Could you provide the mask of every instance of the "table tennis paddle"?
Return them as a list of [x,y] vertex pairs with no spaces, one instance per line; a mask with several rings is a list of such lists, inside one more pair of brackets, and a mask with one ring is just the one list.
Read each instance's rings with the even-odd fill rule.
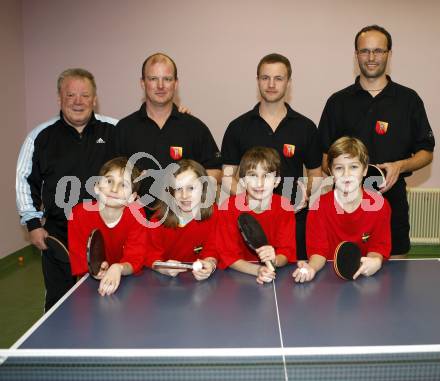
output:
[[353,275],[357,272],[361,265],[361,251],[358,245],[352,242],[346,241],[342,241],[337,247],[334,254],[334,261],[333,263],[336,274],[341,278],[345,280],[353,280]]
[[373,177],[366,185],[367,188],[372,190],[379,191],[381,187],[385,182],[385,172],[377,166],[372,164],[368,165],[367,173],[364,179],[364,184],[366,179]]
[[56,259],[64,263],[69,263],[69,254],[68,250],[62,241],[57,238],[53,236],[49,235],[45,239],[46,246],[50,249],[50,251]]
[[[268,244],[267,238],[261,226],[255,218],[251,215],[247,213],[242,213],[238,219],[238,226],[242,236],[244,240],[251,249],[255,251],[257,249]],[[265,264],[271,271],[275,271],[275,267],[272,261],[266,261]]]
[[202,262],[198,261],[192,263],[178,262],[172,262],[156,261],[153,263],[153,267],[156,268],[178,269],[199,270],[203,267]]
[[101,268],[102,263],[106,260],[105,249],[104,241],[103,236],[99,229],[94,229],[90,234],[88,239],[87,246],[87,259],[88,267],[89,271],[92,276],[97,276]]

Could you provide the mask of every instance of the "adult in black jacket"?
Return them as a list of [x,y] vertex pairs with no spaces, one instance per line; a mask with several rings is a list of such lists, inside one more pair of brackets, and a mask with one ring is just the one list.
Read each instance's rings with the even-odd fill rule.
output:
[[16,187],[17,205],[22,224],[27,226],[31,243],[42,251],[42,263],[46,292],[45,310],[47,311],[76,281],[71,275],[69,263],[60,262],[52,254],[51,250],[46,246],[45,239],[48,235],[54,236],[67,245],[67,219],[73,206],[79,202],[93,197],[86,191],[86,183],[89,178],[98,174],[100,168],[110,154],[107,149],[114,126],[95,117],[94,110],[96,103],[96,85],[92,73],[82,69],[67,69],[58,77],[58,100],[61,110],[59,119],[40,125],[30,132],[21,149],[17,165],[17,180]]
[[409,229],[409,207],[406,194],[406,177],[429,164],[432,160],[435,141],[422,100],[415,91],[392,81],[386,73],[387,64],[392,52],[392,41],[390,33],[379,25],[371,25],[360,30],[355,37],[355,50],[360,72],[353,85],[337,92],[328,99],[319,124],[319,135],[324,154],[323,167],[326,171],[326,153],[331,144],[342,136],[351,136],[360,139],[367,147],[371,163],[376,164],[386,172],[386,184],[380,191],[389,202],[392,210],[391,219],[392,251],[393,258],[404,258],[410,248]]
[[[221,176],[221,170],[220,153],[216,143],[209,129],[202,121],[186,112],[184,108],[180,111],[174,102],[174,98],[178,87],[177,67],[174,61],[168,56],[162,53],[156,53],[145,59],[142,66],[140,83],[145,95],[145,101],[137,111],[120,120],[115,129],[115,151],[118,155],[130,157],[134,154],[145,153],[143,157],[135,163],[141,170],[160,170],[182,159],[191,159],[200,163],[207,171],[208,175],[212,176],[219,181]],[[141,182],[140,191],[141,201],[152,206],[152,201],[159,196],[152,190],[153,178],[148,176]],[[151,210],[147,209],[147,215],[151,215]],[[158,177],[165,177],[161,173]]]

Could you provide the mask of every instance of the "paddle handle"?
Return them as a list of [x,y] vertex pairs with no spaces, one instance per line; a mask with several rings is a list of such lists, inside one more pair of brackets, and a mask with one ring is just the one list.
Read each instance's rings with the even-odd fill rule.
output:
[[270,261],[266,261],[265,264],[267,268],[273,272],[275,272],[275,266],[273,262],[269,260]]
[[193,264],[181,263],[170,262],[156,261],[153,265],[155,268],[158,267],[174,269],[193,269]]

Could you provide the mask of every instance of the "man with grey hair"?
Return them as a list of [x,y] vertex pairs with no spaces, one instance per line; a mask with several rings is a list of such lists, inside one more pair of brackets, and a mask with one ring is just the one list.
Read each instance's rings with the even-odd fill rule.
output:
[[42,251],[42,265],[46,291],[45,311],[46,311],[62,297],[76,281],[71,275],[70,264],[56,259],[51,249],[47,247],[45,240],[48,235],[53,236],[67,245],[67,219],[73,206],[84,199],[92,197],[86,192],[86,182],[92,176],[97,175],[101,166],[110,155],[108,147],[116,120],[93,114],[97,99],[95,79],[93,75],[85,69],[76,68],[63,71],[57,80],[58,102],[60,109],[60,116],[38,126],[29,133],[20,151],[17,165],[16,180],[16,189],[17,207],[22,223],[29,231],[30,242]]

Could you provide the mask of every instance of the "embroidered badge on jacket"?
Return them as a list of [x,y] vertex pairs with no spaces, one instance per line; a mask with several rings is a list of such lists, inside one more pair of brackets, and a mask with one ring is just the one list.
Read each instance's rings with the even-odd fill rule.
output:
[[383,135],[387,133],[388,126],[388,122],[381,121],[377,121],[375,127],[376,133],[380,135]]
[[175,160],[179,160],[182,158],[183,154],[183,149],[184,148],[180,147],[171,146],[170,149],[170,154],[171,158]]
[[295,150],[295,145],[288,144],[284,144],[283,151],[283,155],[288,158],[290,158],[294,156]]

